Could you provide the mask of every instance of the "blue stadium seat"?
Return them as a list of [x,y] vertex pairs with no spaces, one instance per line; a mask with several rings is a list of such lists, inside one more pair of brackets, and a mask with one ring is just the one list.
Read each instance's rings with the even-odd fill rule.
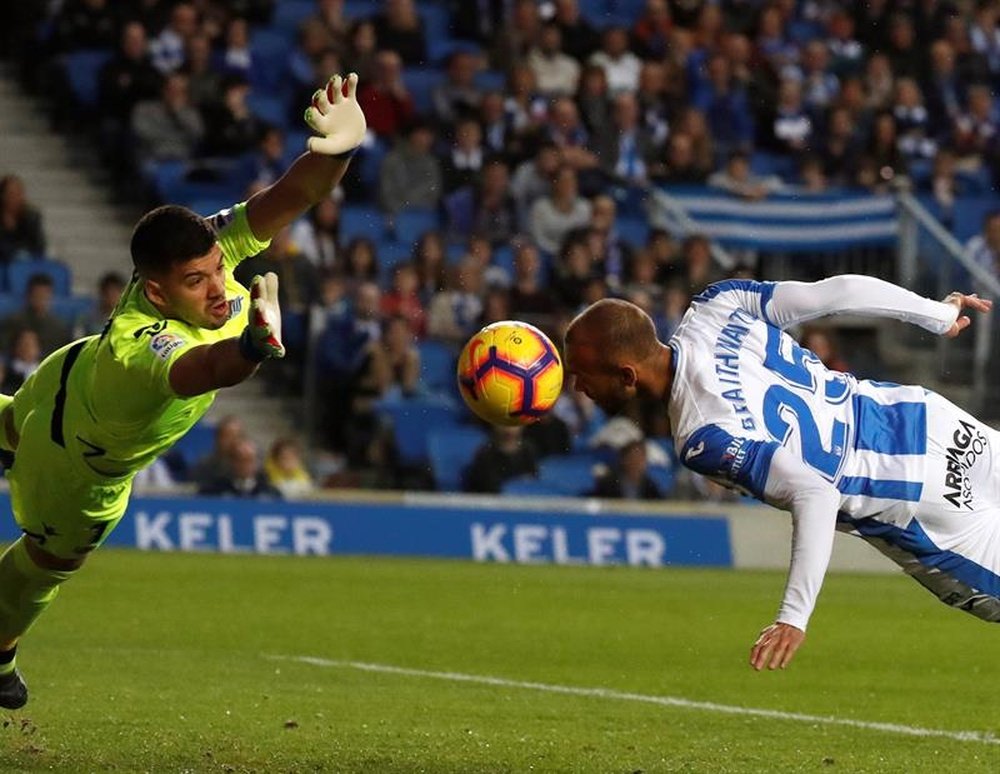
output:
[[399,264],[411,260],[412,246],[399,243],[393,240],[384,239],[376,243],[376,253],[380,274],[379,281],[382,288],[391,288],[394,269]]
[[155,193],[158,199],[163,202],[177,201],[180,197],[176,195],[183,181],[188,169],[188,161],[180,160],[164,160],[160,161],[151,161],[148,166],[148,173]]
[[493,249],[491,260],[491,264],[505,270],[510,277],[514,278],[514,249],[508,244],[504,244]]
[[303,21],[317,12],[317,4],[312,0],[281,0],[275,6],[271,21],[271,26],[287,32],[296,33]]
[[560,455],[544,458],[539,464],[539,480],[547,484],[554,489],[568,496],[580,496],[588,494],[593,490],[594,484],[593,468],[597,461],[593,455]]
[[403,69],[402,78],[405,86],[412,96],[417,112],[428,116],[432,111],[432,89],[443,80],[444,75],[442,70],[437,68],[407,67]]
[[236,199],[229,196],[223,196],[210,196],[179,202],[200,215],[207,217],[230,207],[235,203]]
[[661,466],[651,466],[647,468],[647,474],[661,495],[665,497],[669,495],[673,490],[676,480],[676,474],[675,470]]
[[440,38],[428,38],[427,45],[429,61],[443,67],[452,54],[458,52],[469,52],[475,54],[482,53],[482,47],[474,41],[447,37]]
[[440,224],[438,213],[433,210],[421,208],[406,208],[398,212],[393,218],[393,229],[396,241],[404,245],[411,247],[424,232],[439,228]]
[[93,309],[96,305],[96,300],[89,296],[55,296],[52,303],[51,310],[54,315],[64,322],[72,326],[82,317]]
[[379,187],[379,179],[382,162],[388,150],[386,143],[377,139],[372,142],[365,141],[355,156],[352,166],[357,168],[360,180],[365,191],[369,193],[369,199],[374,199]]
[[172,456],[180,462],[181,474],[186,479],[192,469],[201,459],[212,451],[215,439],[215,427],[203,421],[199,421],[183,436],[177,441],[171,449]]
[[34,274],[45,274],[53,280],[55,294],[61,296],[68,296],[71,291],[71,271],[65,263],[54,259],[45,258],[26,261],[16,261],[10,264],[7,269],[7,290],[18,297],[23,297],[28,282]]
[[638,248],[644,246],[648,238],[649,230],[649,223],[643,218],[632,216],[619,216],[617,219],[617,227],[618,235],[625,241],[633,247]]
[[566,496],[565,493],[553,487],[551,483],[528,476],[524,476],[508,480],[501,487],[501,493],[506,495],[532,497],[551,497]]
[[437,341],[431,340],[425,340],[418,343],[418,348],[421,360],[420,385],[429,392],[451,393],[455,389],[457,356],[450,346]]
[[112,49],[85,49],[66,54],[63,60],[71,91],[75,99],[85,108],[89,110],[96,108],[99,95],[99,73],[104,64],[110,60],[113,54]]
[[963,243],[975,235],[981,233],[984,217],[994,211],[1000,210],[1000,201],[994,196],[971,196],[962,198],[955,202],[953,231],[957,239]]
[[381,3],[376,0],[345,0],[344,7],[344,17],[351,20],[367,18],[376,15],[380,10]]
[[461,414],[454,402],[434,397],[426,398],[406,398],[381,401],[377,406],[379,413],[391,421],[400,465],[408,467],[417,467],[427,463],[429,454],[428,443],[430,432],[459,424]]
[[462,487],[462,479],[465,469],[471,462],[476,452],[489,438],[485,432],[475,427],[457,426],[431,432],[428,443],[431,466],[437,490],[443,491],[460,491]]
[[0,293],[0,319],[7,317],[21,310],[24,306],[24,301],[23,297],[9,293]]
[[[271,125],[285,129],[288,125],[288,109],[284,99],[279,96],[273,96],[257,90],[250,93],[247,98],[247,104],[251,112],[256,116]],[[305,148],[300,148],[299,153],[303,152]]]
[[475,77],[475,84],[476,88],[483,92],[490,91],[504,91],[506,82],[506,76],[501,70],[482,70]]
[[450,38],[450,20],[448,10],[445,6],[429,2],[418,3],[418,11],[423,22],[426,40],[430,41]]
[[360,205],[345,205],[341,211],[341,241],[346,244],[356,237],[367,237],[378,243],[386,236],[386,225],[382,212],[375,207]]
[[250,72],[250,85],[264,93],[278,93],[287,83],[288,56],[294,43],[294,35],[286,31],[262,28],[251,32],[251,44],[252,56]]

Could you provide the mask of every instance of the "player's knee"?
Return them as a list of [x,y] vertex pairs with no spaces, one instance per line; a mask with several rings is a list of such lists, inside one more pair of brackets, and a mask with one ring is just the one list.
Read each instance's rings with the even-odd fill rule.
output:
[[25,549],[32,562],[40,569],[59,572],[73,572],[79,569],[85,561],[85,556],[76,557],[69,559],[57,556],[39,547],[33,540],[27,539],[24,542]]

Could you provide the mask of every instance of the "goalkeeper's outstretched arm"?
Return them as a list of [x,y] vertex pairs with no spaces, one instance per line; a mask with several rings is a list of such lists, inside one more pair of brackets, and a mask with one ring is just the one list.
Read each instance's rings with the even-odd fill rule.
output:
[[267,241],[330,193],[344,175],[351,156],[364,139],[367,127],[364,114],[357,101],[357,75],[352,73],[344,80],[338,75],[331,77],[325,89],[315,92],[311,106],[305,111],[305,120],[320,136],[308,138],[309,151],[298,158],[281,178],[249,199],[247,207],[248,222],[254,235],[262,241]]
[[176,394],[183,397],[191,397],[238,384],[251,376],[264,359],[283,357],[286,352],[281,340],[281,318],[278,303],[278,280],[276,274],[270,272],[265,275],[254,277],[251,289],[251,303],[248,323],[241,335],[211,344],[194,347],[179,357],[170,368],[169,378],[171,387]]

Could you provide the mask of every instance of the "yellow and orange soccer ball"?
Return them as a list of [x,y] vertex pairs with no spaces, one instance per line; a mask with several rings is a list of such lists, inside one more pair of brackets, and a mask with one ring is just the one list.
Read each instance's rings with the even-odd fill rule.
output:
[[482,419],[492,424],[509,426],[529,424],[538,420],[554,406],[561,392],[563,380],[563,365],[557,349],[546,335],[532,325],[515,321],[502,321],[486,326],[471,338],[460,353],[457,370],[459,391],[469,408]]

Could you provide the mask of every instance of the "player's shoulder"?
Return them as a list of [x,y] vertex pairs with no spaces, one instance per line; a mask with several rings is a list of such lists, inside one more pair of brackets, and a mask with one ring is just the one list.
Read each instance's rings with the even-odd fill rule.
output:
[[125,365],[148,362],[157,358],[167,360],[174,351],[185,346],[192,341],[192,333],[185,324],[177,320],[159,319],[138,313],[126,312],[115,315],[104,334],[115,357]]
[[697,294],[692,297],[692,304],[706,305],[713,301],[720,302],[736,298],[738,294],[749,294],[761,297],[762,304],[767,302],[773,293],[777,283],[770,281],[761,281],[744,278],[733,278],[718,281],[710,284]]

